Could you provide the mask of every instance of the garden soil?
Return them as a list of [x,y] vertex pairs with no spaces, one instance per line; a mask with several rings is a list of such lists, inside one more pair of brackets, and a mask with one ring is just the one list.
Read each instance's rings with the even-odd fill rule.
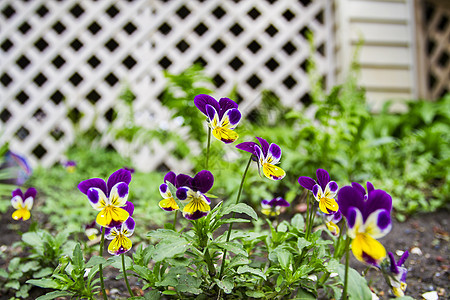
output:
[[[408,273],[406,294],[416,299],[423,299],[422,294],[431,291],[436,291],[441,299],[450,299],[450,273],[449,248],[450,214],[447,210],[433,213],[416,215],[401,223],[394,222],[392,231],[387,236],[380,240],[385,246],[387,250],[395,253],[399,251],[410,250],[410,255],[406,263]],[[18,248],[12,248],[13,243],[20,240],[20,232],[26,232],[29,222],[16,223],[11,220],[11,210],[6,213],[2,214],[0,220],[2,231],[0,235],[0,267],[6,268],[10,259],[15,256],[25,256],[27,253],[20,253]],[[390,299],[392,296],[381,274],[374,270],[369,270],[366,277],[372,290],[377,293],[380,299]],[[107,269],[105,273],[107,278],[106,283],[111,299],[124,299],[128,294],[122,280],[114,280],[117,274]],[[351,256],[351,265],[361,272],[365,271],[365,267]],[[30,299],[34,299],[45,291],[34,287],[30,292]],[[0,290],[0,299],[9,299],[15,295]],[[136,295],[142,292],[136,282],[132,279],[131,284]]]

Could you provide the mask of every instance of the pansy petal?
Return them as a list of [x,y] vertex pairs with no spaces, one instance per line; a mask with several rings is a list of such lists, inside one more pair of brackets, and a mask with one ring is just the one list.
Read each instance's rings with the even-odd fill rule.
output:
[[371,236],[376,239],[382,238],[388,233],[389,233],[392,227],[391,219],[390,214],[387,210],[383,209],[379,209],[369,215],[367,219],[364,224],[365,229],[364,231]]
[[388,256],[390,260],[390,271],[394,274],[398,274],[399,272],[398,267],[395,261],[395,259],[392,252],[388,252]]
[[190,191],[192,191],[190,188],[186,187],[179,187],[176,192],[176,196],[180,201],[184,201],[187,200],[188,196]]
[[11,204],[14,209],[20,209],[24,207],[24,203],[23,199],[21,195],[15,195],[11,200]]
[[331,197],[335,198],[333,197],[335,196],[337,192],[339,187],[338,188],[338,184],[334,181],[330,181],[327,185],[325,189],[325,194],[326,194],[328,190],[331,194],[330,197]]
[[239,136],[236,132],[231,129],[226,128],[222,127],[215,127],[212,131],[213,136],[217,139],[227,144],[229,144],[235,142]]
[[175,186],[178,188],[184,186],[192,187],[192,177],[189,176],[184,174],[178,174],[176,178],[176,182]]
[[23,191],[22,193],[21,189],[18,188],[18,189],[13,190],[12,192],[12,196],[13,198],[17,196],[21,196],[19,197],[23,199],[24,198]]
[[165,184],[161,184],[159,188],[160,193],[163,198],[171,198],[172,196],[167,184],[163,183]]
[[100,188],[91,188],[86,192],[89,201],[91,205],[94,209],[99,211],[103,209],[105,206],[109,204],[109,200]]
[[37,193],[36,189],[32,187],[28,189],[27,190],[25,193],[23,198],[25,199],[30,197],[35,198]]
[[188,219],[191,220],[195,220],[207,215],[210,210],[210,206],[206,203],[203,201],[199,199],[195,199],[187,204],[183,209],[183,216]]
[[220,126],[219,122],[220,120],[219,115],[215,108],[214,107],[210,105],[206,105],[206,108],[207,116],[212,127],[213,128],[217,127],[215,126]]
[[316,185],[316,182],[312,178],[304,176],[302,176],[298,178],[298,183],[304,188],[308,190],[312,191],[314,185]]
[[212,173],[210,171],[206,170],[202,170],[195,175],[192,181],[192,185],[194,188],[202,193],[206,193],[207,192],[212,188],[214,181],[214,177]]
[[244,142],[234,146],[237,148],[244,151],[248,152],[252,154],[255,154],[255,152],[254,148],[257,144],[254,142]]
[[219,103],[220,111],[220,118],[221,116],[221,119],[225,112],[231,109],[236,109],[238,108],[238,104],[234,101],[228,98],[221,98],[218,103]]
[[194,97],[194,103],[197,108],[205,115],[207,115],[206,109],[206,105],[208,104],[213,106],[217,110],[219,110],[219,106],[217,101],[212,97],[208,95],[204,94],[200,94]]
[[402,255],[397,264],[397,266],[402,266],[405,262],[406,260],[409,256],[409,252],[407,251],[405,251]]
[[34,202],[34,198],[33,197],[29,197],[25,199],[24,204],[24,208],[28,210],[31,210],[33,206]]
[[254,153],[258,160],[258,165],[259,163],[260,167],[263,165],[265,159],[265,155],[263,153],[262,149],[258,146],[256,145],[254,148]]
[[363,195],[367,194],[366,193],[366,192],[363,186],[360,184],[356,182],[352,182],[351,184],[354,189],[355,189]]
[[330,181],[330,177],[328,172],[326,170],[322,169],[317,169],[316,173],[317,179],[318,184],[321,186],[322,190],[325,190],[326,186]]
[[320,201],[320,199],[323,195],[323,193],[322,189],[319,184],[315,184],[312,189],[313,196],[314,196],[317,201]]
[[269,149],[269,144],[265,139],[258,137],[255,138],[259,141],[259,142],[261,146],[262,153],[264,154],[264,157],[266,157]]
[[363,234],[359,233],[361,234],[357,234],[351,245],[352,245],[352,251],[355,257],[362,262],[371,265],[378,267],[380,262],[384,259],[386,255],[386,251],[383,245],[378,241],[367,234]]
[[273,180],[280,180],[284,178],[286,174],[284,170],[274,165],[267,163],[266,162],[263,166],[263,172],[266,177]]
[[241,119],[241,114],[239,110],[237,109],[230,109],[226,111],[224,115],[221,119],[221,123],[220,126],[223,127],[230,129],[234,129],[237,126]]
[[339,207],[335,199],[331,198],[322,197],[320,200],[319,205],[320,210],[325,213],[328,214],[331,212],[336,212],[339,208]]
[[165,183],[169,182],[173,184],[174,186],[176,183],[176,174],[172,171],[170,171],[165,175],[164,180]]
[[110,194],[114,186],[116,186],[118,183],[123,182],[127,185],[130,183],[131,179],[131,172],[128,170],[124,169],[120,169],[111,174],[111,175],[108,179],[107,183],[107,187]]
[[351,207],[348,211],[347,221],[348,229],[348,234],[351,238],[355,238],[356,234],[359,232],[363,225],[363,220],[361,212],[356,208],[355,207]]
[[96,218],[96,221],[100,226],[109,227],[115,226],[120,224],[124,222],[129,217],[129,213],[125,210],[119,207],[109,206],[107,206],[101,210],[98,214]]
[[105,195],[109,194],[107,192],[107,188],[106,183],[103,179],[99,178],[93,178],[81,182],[78,184],[78,188],[82,193],[87,194],[87,193],[90,188],[97,188],[101,190]]
[[129,217],[122,225],[121,230],[123,235],[127,236],[125,237],[129,237],[134,233],[135,227],[135,222],[133,218],[131,217]]
[[25,221],[29,219],[31,215],[30,211],[24,208],[22,208],[17,210],[12,214],[12,218],[15,220],[21,220]]
[[112,188],[110,192],[109,201],[110,201],[110,205],[118,207],[122,207],[126,205],[128,196],[129,188],[127,183],[123,182],[120,182],[115,185]]
[[351,207],[355,207],[360,211],[362,211],[364,207],[364,195],[362,194],[356,189],[350,186],[345,186],[340,189],[339,188],[338,197],[338,202],[340,209],[341,213],[347,218],[349,217],[349,208]]
[[160,201],[159,203],[159,207],[164,210],[167,211],[171,211],[180,209],[179,208],[179,207],[175,200],[171,197],[172,198],[166,198]]
[[272,204],[272,206],[277,207],[275,206],[284,207],[289,207],[290,205],[291,204],[284,199],[280,197],[278,197],[270,201]]
[[131,241],[128,237],[121,235],[120,235],[111,241],[108,247],[108,252],[113,255],[119,255],[125,253],[130,250],[132,246],[132,242]]
[[326,225],[328,230],[335,236],[339,236],[340,232],[340,229],[338,225],[330,221],[331,222],[327,222],[325,223]]
[[367,182],[366,184],[367,188],[367,193],[368,193],[374,190],[375,189],[372,183],[371,182]]
[[109,240],[113,240],[115,237],[119,235],[119,228],[117,227],[110,227],[112,228],[105,227],[105,239]]
[[277,164],[280,160],[282,153],[281,149],[277,144],[271,143],[273,144],[270,144],[267,157],[267,162],[273,164]]
[[268,204],[270,207],[270,204],[269,204],[270,202],[271,201],[265,199],[261,201],[261,205],[263,206],[267,206]]
[[130,218],[133,215],[134,211],[135,208],[133,203],[129,201],[127,201],[125,206],[121,208],[125,210],[129,213]]
[[382,190],[374,190],[370,192],[369,191],[367,201],[365,201],[364,210],[362,211],[363,217],[366,220],[371,213],[379,209],[384,209],[390,212],[392,208],[392,199],[390,195],[386,192]]

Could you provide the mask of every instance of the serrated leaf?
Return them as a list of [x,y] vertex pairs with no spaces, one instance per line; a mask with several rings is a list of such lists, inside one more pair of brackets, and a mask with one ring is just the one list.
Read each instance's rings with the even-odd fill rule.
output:
[[303,248],[307,247],[311,245],[311,242],[310,242],[305,239],[306,238],[300,237],[298,239],[297,245],[300,252],[301,250],[302,252]]
[[[366,281],[357,271],[352,268],[348,268],[348,291],[349,299],[358,300],[372,300],[372,294],[368,286]],[[337,271],[343,283],[345,279],[345,265],[340,265]]]
[[285,270],[289,269],[292,259],[292,253],[285,249],[280,249],[276,252],[278,261],[283,269]]
[[72,264],[75,265],[73,266],[79,270],[85,269],[84,268],[84,262],[83,253],[82,253],[80,244],[77,244],[74,249],[73,252]]
[[222,280],[216,279],[214,279],[214,280],[220,289],[222,289],[226,294],[230,294],[232,291],[234,287],[234,284],[232,279],[228,277],[224,277]]
[[251,263],[251,260],[250,260],[246,257],[239,255],[235,255],[231,260],[231,261],[227,267],[230,269],[231,269],[237,266],[243,265],[247,265]]
[[248,257],[248,253],[245,250],[241,244],[233,242],[224,242],[220,243],[214,243],[220,248],[225,249],[238,255],[242,255],[246,257]]
[[166,239],[163,240],[155,246],[155,249],[153,258],[156,262],[161,261],[167,258],[171,258],[177,255],[184,253],[189,247],[189,242],[184,238],[176,237],[178,238],[171,238],[170,240]]
[[87,262],[85,267],[88,268],[102,264],[105,264],[107,260],[105,258],[98,256],[94,256]]
[[263,278],[265,281],[266,279],[266,277],[264,273],[259,269],[254,268],[247,266],[249,265],[244,265],[239,267],[238,266],[237,273],[239,274],[248,273],[256,275]]
[[223,210],[223,215],[230,214],[228,213],[234,212],[239,213],[243,213],[247,215],[256,220],[258,219],[258,217],[256,213],[253,209],[253,208],[248,205],[244,203],[237,203],[239,204],[234,204],[230,205]]
[[161,295],[159,291],[155,290],[151,290],[146,293],[145,292],[144,298],[147,300],[159,300],[161,297]]

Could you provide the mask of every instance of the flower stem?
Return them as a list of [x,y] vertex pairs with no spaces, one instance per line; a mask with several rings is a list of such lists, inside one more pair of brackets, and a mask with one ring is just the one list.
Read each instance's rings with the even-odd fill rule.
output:
[[129,293],[131,297],[135,297],[134,296],[128,281],[126,272],[125,263],[124,253],[121,254],[122,258],[122,264],[124,279]]
[[[106,292],[104,286],[103,272],[102,268],[102,264],[99,264],[99,274],[101,286],[101,290],[103,295],[104,300],[107,300],[107,297]],[[102,258],[103,254],[104,239],[105,233],[105,227],[102,227],[102,231],[101,238],[99,254]]]
[[173,230],[176,231],[176,224],[177,220],[178,210],[175,210],[174,213],[175,214],[173,224]]
[[346,241],[346,245],[345,250],[346,254],[345,265],[344,286],[343,289],[342,300],[346,300],[347,298],[348,277],[349,259],[349,250],[350,238],[347,234]]
[[210,145],[211,139],[211,129],[208,125],[208,130],[207,145],[206,160],[206,164],[205,169],[208,170],[209,164]]
[[[251,163],[253,154],[252,154],[249,159],[244,172],[240,185],[238,193],[235,204],[238,204],[240,199],[241,194],[245,180],[247,172]],[[227,249],[225,249],[223,254],[223,258],[221,267],[219,275],[219,279],[221,279],[224,271],[227,251]],[[226,242],[229,242],[233,223],[230,223],[229,226],[227,234]],[[232,218],[236,217],[235,216],[235,212],[233,212]]]

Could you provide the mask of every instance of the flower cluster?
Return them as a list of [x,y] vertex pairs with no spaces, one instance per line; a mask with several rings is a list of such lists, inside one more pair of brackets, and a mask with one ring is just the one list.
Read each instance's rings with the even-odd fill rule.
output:
[[311,191],[316,199],[319,203],[319,207],[322,212],[326,214],[334,213],[338,211],[339,207],[335,199],[334,199],[338,190],[338,186],[336,182],[330,180],[329,174],[326,170],[322,169],[316,170],[317,182],[309,177],[303,176],[299,177],[298,181],[301,186]]
[[290,205],[291,204],[284,199],[280,197],[278,197],[271,200],[270,201],[265,199],[261,201],[262,208],[261,212],[266,215],[269,216],[275,216],[280,215],[282,206],[283,207],[289,207]]
[[390,251],[388,254],[390,261],[389,268],[382,269],[388,279],[388,283],[390,286],[394,295],[397,297],[403,297],[407,286],[406,282],[407,270],[404,266],[404,264],[409,255],[409,251],[405,251],[396,263],[394,256]]
[[92,207],[99,212],[96,218],[96,223],[101,226],[106,228],[105,232],[107,232],[106,239],[113,239],[108,249],[109,253],[117,255],[126,252],[131,249],[132,244],[128,237],[133,233],[134,227],[134,221],[131,217],[134,210],[134,206],[131,202],[127,201],[129,192],[129,184],[131,180],[131,172],[124,169],[119,169],[110,176],[106,182],[100,178],[94,178],[79,182],[78,189],[87,196]]

